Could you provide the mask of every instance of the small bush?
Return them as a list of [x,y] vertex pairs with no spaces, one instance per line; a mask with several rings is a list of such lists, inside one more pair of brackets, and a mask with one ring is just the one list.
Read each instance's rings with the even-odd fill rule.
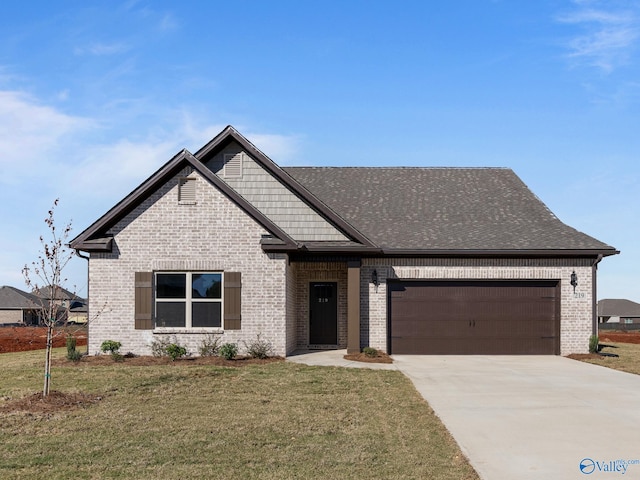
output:
[[273,347],[271,343],[267,341],[260,338],[261,334],[257,334],[257,339],[253,341],[248,344],[245,341],[244,344],[248,355],[252,358],[264,359],[267,358],[273,354]]
[[172,342],[168,339],[164,339],[162,338],[158,340],[154,340],[151,344],[152,355],[155,357],[161,357],[168,355],[166,348]]
[[592,353],[598,353],[599,349],[599,337],[596,335],[591,335],[589,341],[589,352]]
[[82,353],[76,350],[76,345],[77,341],[75,337],[69,335],[66,339],[66,344],[67,352],[66,359],[76,362],[80,360],[82,356]]
[[236,357],[238,352],[238,348],[236,344],[232,343],[225,343],[220,347],[219,352],[220,356],[227,360],[231,360]]
[[107,353],[105,352],[109,352],[112,356],[119,354],[119,350],[121,346],[121,342],[110,340],[106,340],[102,342],[101,347],[101,351]]
[[167,354],[171,357],[172,361],[174,361],[178,358],[184,357],[187,353],[186,348],[176,343],[172,343],[166,346],[166,350]]
[[362,352],[368,357],[374,358],[375,357],[378,355],[378,350],[372,347],[366,347],[364,348],[363,348]]
[[220,343],[221,338],[214,335],[210,334],[205,337],[198,349],[200,356],[215,356],[219,355]]

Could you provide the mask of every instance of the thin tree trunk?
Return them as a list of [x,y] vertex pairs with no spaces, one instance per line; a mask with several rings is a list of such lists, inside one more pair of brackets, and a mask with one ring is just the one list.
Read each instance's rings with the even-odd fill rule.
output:
[[53,325],[49,324],[47,330],[46,356],[45,363],[44,383],[43,390],[43,398],[49,395],[50,386],[50,382],[51,360],[52,340],[53,332]]

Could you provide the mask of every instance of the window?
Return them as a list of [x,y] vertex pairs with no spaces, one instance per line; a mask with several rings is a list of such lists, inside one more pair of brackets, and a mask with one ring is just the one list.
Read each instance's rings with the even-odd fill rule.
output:
[[633,323],[633,319],[631,318],[623,318],[622,320],[624,324],[631,324]]
[[205,272],[157,272],[156,277],[155,314],[157,327],[180,328],[222,328],[222,274]]

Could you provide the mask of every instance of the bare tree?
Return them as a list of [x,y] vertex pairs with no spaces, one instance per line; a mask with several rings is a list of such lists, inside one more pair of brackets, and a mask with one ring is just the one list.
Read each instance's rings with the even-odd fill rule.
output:
[[41,320],[47,328],[47,336],[44,379],[43,396],[47,396],[50,390],[51,368],[51,352],[54,334],[54,328],[61,315],[65,314],[68,309],[68,302],[63,302],[63,293],[67,279],[63,277],[63,271],[74,255],[74,251],[67,246],[68,238],[71,231],[71,221],[63,226],[62,230],[57,230],[55,223],[54,212],[60,200],[56,198],[45,221],[49,232],[47,238],[40,236],[41,249],[37,261],[32,262],[31,266],[25,265],[22,271],[26,284],[37,296],[41,313]]

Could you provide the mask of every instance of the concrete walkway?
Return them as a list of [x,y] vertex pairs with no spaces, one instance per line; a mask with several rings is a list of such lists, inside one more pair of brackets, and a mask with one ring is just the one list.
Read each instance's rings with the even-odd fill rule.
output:
[[[449,430],[482,479],[487,480],[520,479],[542,479],[619,478],[640,478],[640,376],[625,373],[556,356],[420,356],[394,355],[394,364],[384,366],[395,368],[408,376]],[[353,366],[342,358],[343,352],[321,352],[322,358],[313,356],[315,365]],[[316,352],[287,359],[304,363]]]

